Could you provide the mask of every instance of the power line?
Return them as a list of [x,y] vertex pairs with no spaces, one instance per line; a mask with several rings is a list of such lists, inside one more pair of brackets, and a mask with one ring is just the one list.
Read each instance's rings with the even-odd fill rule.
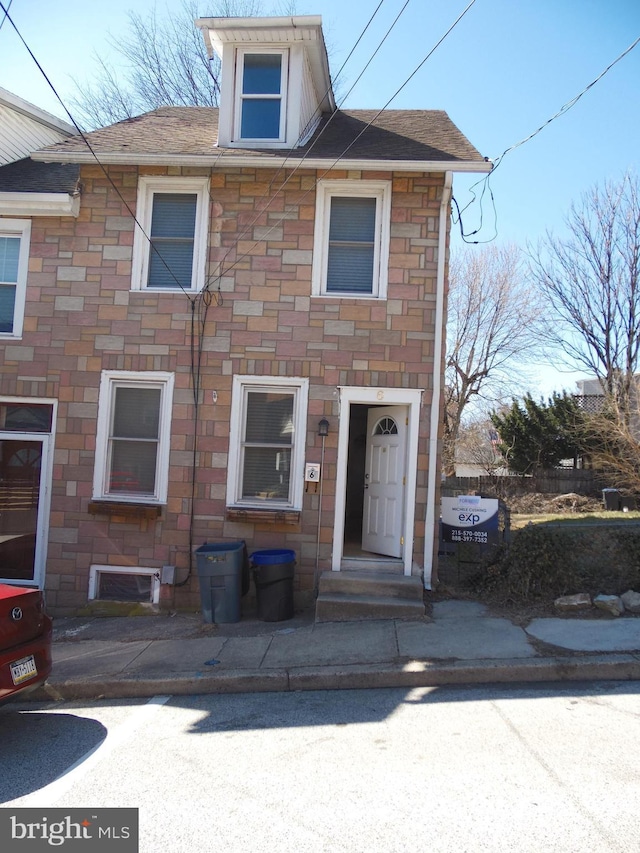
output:
[[[497,235],[497,216],[493,194],[490,187],[490,180],[498,167],[502,162],[505,156],[533,139],[554,121],[565,114],[620,61],[640,43],[640,37],[638,37],[591,82],[575,96],[567,102],[552,116],[530,134],[506,149],[498,157],[491,161],[493,165],[492,172],[471,186],[469,190],[473,197],[464,208],[460,209],[455,198],[452,199],[457,209],[461,235],[464,241],[474,244],[481,242],[491,242]],[[465,238],[473,236],[481,231],[483,220],[482,200],[487,189],[489,191],[493,206],[495,216],[494,227],[495,232],[493,237],[485,241],[470,241]],[[462,214],[479,198],[474,189],[483,183],[483,187],[480,197],[480,225],[473,231],[465,234],[462,222]]]
[[8,12],[10,9],[13,2],[13,0],[9,0],[5,13],[1,21],[0,22],[0,30],[1,30],[8,16]]
[[500,164],[502,160],[507,154],[531,140],[551,123],[558,118],[567,112],[594,86],[621,60],[637,46],[640,42],[640,37],[639,37],[627,48],[589,84],[577,95],[562,106],[559,111],[546,121],[537,129],[526,137],[508,148],[497,158],[494,161],[494,171]]
[[77,123],[38,60],[25,40],[17,26],[9,14],[8,8],[0,1],[0,9],[6,14],[3,20],[8,20],[22,43],[62,107],[98,165],[144,237],[148,241],[150,248],[160,260],[172,278],[190,302],[193,302],[193,298],[186,290],[153,243],[150,237],[142,226],[118,187],[112,179],[104,165],[102,164],[86,136]]
[[[299,200],[301,202],[316,188],[318,181],[322,179],[337,166],[347,153],[400,93],[424,65],[476,2],[476,0],[471,0],[462,12],[420,62],[402,84],[379,110],[375,114],[356,136],[315,182],[313,187],[306,191]],[[255,241],[249,249],[238,258],[228,267],[221,271],[215,276],[211,276],[211,279],[220,279],[234,268],[239,263],[250,255],[251,250],[261,242],[266,236],[283,222],[285,217],[280,217],[262,237],[261,241]],[[224,256],[227,257],[229,253],[239,242],[239,237]]]
[[[227,250],[221,262],[222,265],[231,252],[277,199],[279,194],[302,166],[337,115],[335,110],[329,117],[325,124],[293,169],[277,189],[268,202],[236,238],[234,242]],[[352,86],[342,100],[339,109],[369,66],[371,62],[384,43],[411,0],[407,0],[380,42],[372,55]],[[380,1],[335,77],[337,80],[383,4],[384,0]],[[256,207],[266,198],[270,195],[277,176],[286,169],[286,164],[293,156],[289,153],[282,164],[276,170],[268,186],[258,200],[254,203]],[[321,106],[318,106],[294,146],[294,150],[306,135],[309,128]],[[218,275],[210,276],[205,285],[205,289],[210,282],[222,276]],[[322,103],[331,90],[331,83],[320,100]],[[221,154],[214,164],[214,168],[221,158]]]

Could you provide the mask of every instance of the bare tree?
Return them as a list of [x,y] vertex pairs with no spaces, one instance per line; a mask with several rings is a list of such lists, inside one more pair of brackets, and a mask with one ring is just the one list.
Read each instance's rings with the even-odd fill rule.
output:
[[[200,0],[181,0],[180,4],[159,16],[155,6],[145,17],[132,11],[129,15],[128,34],[109,34],[109,45],[122,61],[116,65],[95,53],[96,70],[89,82],[75,81],[76,93],[71,102],[83,125],[88,129],[104,126],[167,105],[214,106],[218,105],[220,65],[217,59],[209,60],[201,33],[193,22],[204,14],[213,17],[256,16],[264,13],[264,4],[259,0],[216,0],[203,6]],[[295,1],[274,3],[268,11],[274,14],[295,14]]]
[[629,423],[631,390],[640,354],[640,187],[637,179],[628,174],[617,183],[608,182],[601,188],[595,187],[583,196],[580,204],[572,206],[566,220],[568,237],[560,239],[549,234],[532,257],[531,267],[533,280],[547,299],[552,322],[548,323],[547,334],[550,341],[564,353],[568,364],[584,368],[600,381],[605,397],[610,398],[610,404],[625,423]]
[[628,411],[629,417],[625,418],[617,410],[612,397],[603,398],[607,401],[599,412],[586,415],[581,432],[581,439],[587,453],[590,466],[602,474],[608,485],[640,496],[640,407],[638,403],[637,389],[631,391],[631,401]]
[[444,463],[445,475],[455,473],[455,448],[465,410],[475,401],[482,399],[488,407],[493,407],[522,388],[528,377],[524,363],[525,356],[530,363],[541,356],[539,329],[541,315],[537,295],[527,282],[522,273],[520,252],[516,246],[511,245],[503,247],[491,246],[479,249],[467,249],[451,260],[445,386]]
[[483,416],[466,421],[460,425],[456,446],[457,453],[456,457],[458,464],[463,463],[482,473],[483,476],[487,476],[495,479],[502,473],[505,467],[505,462],[498,448],[498,435],[490,419]]

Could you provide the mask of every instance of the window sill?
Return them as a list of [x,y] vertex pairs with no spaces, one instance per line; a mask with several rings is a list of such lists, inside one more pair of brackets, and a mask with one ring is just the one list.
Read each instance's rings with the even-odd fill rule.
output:
[[361,300],[372,301],[386,301],[387,297],[388,296],[369,293],[350,293],[346,292],[342,293],[312,293],[310,297],[320,299],[333,299],[352,300],[357,301]]
[[198,289],[192,287],[182,289],[178,287],[170,288],[160,288],[146,287],[142,288],[138,287],[132,287],[130,290],[131,293],[137,293],[147,295],[154,294],[152,295],[165,294],[171,295],[182,294],[196,294],[200,292]]
[[227,520],[254,523],[267,523],[297,525],[300,520],[301,512],[297,510],[247,508],[227,507],[226,514]]
[[149,519],[157,518],[161,516],[162,508],[160,505],[154,504],[108,501],[104,500],[91,500],[88,509],[90,514],[95,515],[125,516],[129,517]]

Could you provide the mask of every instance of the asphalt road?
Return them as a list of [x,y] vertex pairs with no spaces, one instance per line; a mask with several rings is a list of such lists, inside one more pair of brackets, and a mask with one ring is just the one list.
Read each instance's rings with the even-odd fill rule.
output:
[[639,682],[589,684],[444,688],[172,697],[116,702],[10,705],[0,709],[0,801],[4,806],[138,807],[140,811],[140,849],[141,853],[235,851],[251,853],[299,853],[303,851],[470,851],[567,852],[636,851],[640,848],[640,721]]

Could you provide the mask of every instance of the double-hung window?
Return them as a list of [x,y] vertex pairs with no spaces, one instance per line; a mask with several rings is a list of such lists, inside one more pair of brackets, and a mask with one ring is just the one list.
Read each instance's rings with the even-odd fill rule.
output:
[[99,401],[95,472],[94,477],[94,499],[107,499],[164,503],[167,498],[171,412],[174,378],[172,373],[148,372],[103,371]]
[[134,240],[132,289],[163,292],[180,291],[199,291],[204,286],[208,221],[209,178],[172,178],[140,177],[138,186],[137,219],[139,224],[136,228]]
[[237,90],[235,124],[236,130],[235,138],[239,141],[251,141],[282,142],[285,137],[287,70],[288,51],[284,50],[274,51],[249,51],[239,50],[237,56]]
[[0,219],[0,336],[20,337],[22,333],[25,303],[31,224],[29,220]]
[[390,226],[390,183],[382,181],[336,181],[319,181],[317,192],[312,291],[314,295],[386,298]]
[[231,432],[227,492],[227,503],[232,506],[244,506],[301,509],[304,455],[304,440],[308,393],[308,380],[299,378],[258,377],[236,376],[234,380],[231,419]]

